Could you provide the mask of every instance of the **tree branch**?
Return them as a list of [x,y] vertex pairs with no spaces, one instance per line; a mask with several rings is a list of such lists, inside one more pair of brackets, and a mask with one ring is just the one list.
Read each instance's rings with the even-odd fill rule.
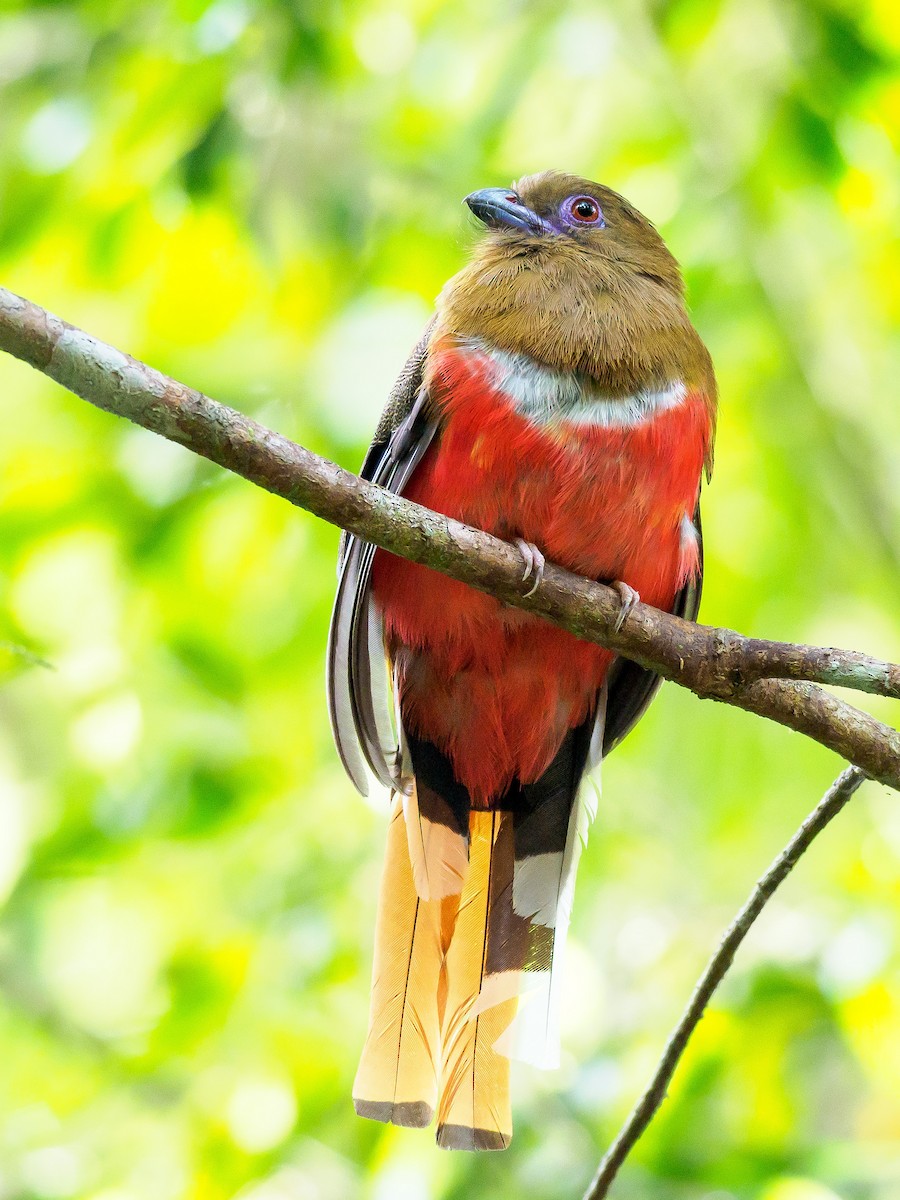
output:
[[530,596],[523,596],[521,555],[509,544],[396,496],[341,469],[239,413],[170,378],[59,319],[33,303],[0,288],[0,346],[101,409],[114,413],[180,444],[302,508],[389,551],[442,572],[634,660],[706,698],[718,699],[765,717],[811,737],[860,767],[868,776],[900,789],[900,735],[893,729],[814,686],[817,681],[900,698],[900,667],[858,653],[747,638],[730,630],[698,626],[639,603],[617,630],[621,601],[614,590],[548,564],[540,587]]
[[716,989],[731,966],[735,953],[770,898],[817,836],[844,807],[865,779],[865,774],[853,766],[841,774],[814,810],[805,820],[786,847],[756,884],[750,896],[727,930],[718,948],[708,963],[680,1020],[671,1034],[653,1077],[604,1157],[582,1200],[604,1200],[622,1164],[665,1100],[668,1087],[690,1039]]

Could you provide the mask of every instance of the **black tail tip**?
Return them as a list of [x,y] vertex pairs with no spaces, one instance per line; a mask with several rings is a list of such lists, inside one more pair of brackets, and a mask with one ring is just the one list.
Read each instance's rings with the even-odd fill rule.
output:
[[353,1102],[357,1115],[365,1118],[409,1128],[425,1128],[432,1122],[434,1109],[425,1101],[400,1103],[388,1101],[372,1101],[354,1097]]
[[444,1149],[471,1151],[494,1151],[505,1150],[510,1144],[513,1134],[498,1131],[470,1127],[458,1124],[443,1124],[438,1127],[436,1139],[438,1146]]

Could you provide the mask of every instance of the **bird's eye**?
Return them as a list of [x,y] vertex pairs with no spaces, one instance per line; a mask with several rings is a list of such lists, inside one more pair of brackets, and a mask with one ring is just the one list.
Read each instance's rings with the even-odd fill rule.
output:
[[580,224],[603,224],[601,209],[596,200],[588,196],[578,196],[568,200],[567,205],[571,217]]

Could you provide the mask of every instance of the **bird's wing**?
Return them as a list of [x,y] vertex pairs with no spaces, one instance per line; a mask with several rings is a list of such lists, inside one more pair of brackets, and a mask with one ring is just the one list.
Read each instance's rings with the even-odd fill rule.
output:
[[[607,681],[608,695],[602,751],[604,757],[620,743],[640,719],[653,699],[662,682],[659,675],[625,658],[617,658],[611,668]],[[697,531],[699,562],[697,571],[677,594],[672,609],[673,614],[691,621],[696,620],[701,599],[703,570],[703,547],[699,500],[694,517],[694,524]]]
[[[330,720],[337,750],[349,777],[363,795],[368,794],[367,766],[388,788],[398,786],[398,737],[394,721],[388,670],[382,639],[382,619],[371,593],[371,574],[376,546],[345,533],[340,547],[337,592],[330,625],[327,658],[327,685]],[[360,472],[362,477],[400,495],[432,440],[437,427],[422,386],[424,365],[433,324],[433,318],[407,361],[393,389]]]

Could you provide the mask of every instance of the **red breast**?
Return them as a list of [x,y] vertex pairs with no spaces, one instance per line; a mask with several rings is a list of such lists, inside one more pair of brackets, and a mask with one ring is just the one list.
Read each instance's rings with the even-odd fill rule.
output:
[[[409,499],[507,539],[519,537],[536,544],[550,560],[588,577],[628,582],[650,604],[666,608],[697,565],[697,542],[691,522],[711,433],[709,403],[700,392],[688,392],[679,380],[667,381],[625,403],[621,397],[605,408],[602,398],[565,407],[567,381],[538,368],[516,376],[516,362],[485,347],[461,347],[442,341],[432,350],[425,382],[442,417],[442,430],[405,492]],[[583,721],[612,658],[609,653],[426,568],[378,552],[374,572],[375,593],[384,614],[386,637],[402,683],[405,722],[417,733],[443,748],[476,801],[486,805],[516,777],[526,783],[542,774],[567,729]],[[536,414],[534,399],[553,391],[558,403]]]

